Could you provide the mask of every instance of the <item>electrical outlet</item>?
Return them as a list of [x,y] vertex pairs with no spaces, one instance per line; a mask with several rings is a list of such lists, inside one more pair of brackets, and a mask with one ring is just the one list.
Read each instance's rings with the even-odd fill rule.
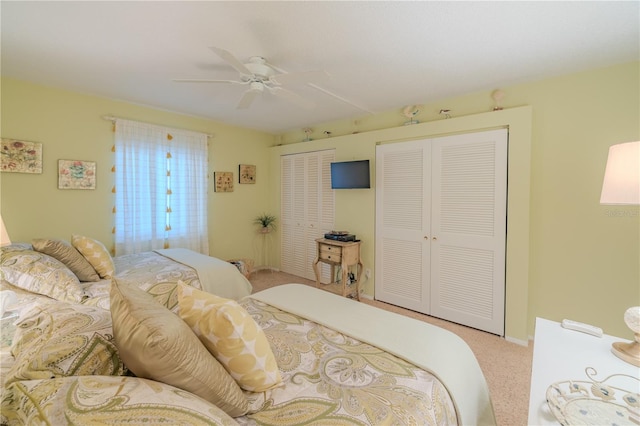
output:
[[365,276],[368,280],[369,279],[371,274],[371,270],[367,268],[366,270],[365,268]]

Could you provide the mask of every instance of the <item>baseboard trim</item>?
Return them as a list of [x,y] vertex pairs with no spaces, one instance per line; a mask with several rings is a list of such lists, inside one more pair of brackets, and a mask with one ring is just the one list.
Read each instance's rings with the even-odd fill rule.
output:
[[[514,338],[509,336],[505,336],[504,339],[509,342],[512,343],[517,344],[521,346],[528,347],[529,345],[529,341],[530,339],[532,341],[534,339],[530,338],[527,340],[523,340]],[[376,299],[372,296],[364,293],[361,293],[360,298],[362,299],[364,298],[370,300],[374,300]],[[448,320],[443,320],[446,321]]]
[[262,265],[263,266],[258,266],[253,268],[253,271],[269,270],[274,272],[278,272],[280,271],[279,269],[275,267]]
[[505,340],[509,342],[517,344],[521,346],[528,347],[529,343],[529,341],[528,340],[524,340],[513,338],[514,337],[505,336]]

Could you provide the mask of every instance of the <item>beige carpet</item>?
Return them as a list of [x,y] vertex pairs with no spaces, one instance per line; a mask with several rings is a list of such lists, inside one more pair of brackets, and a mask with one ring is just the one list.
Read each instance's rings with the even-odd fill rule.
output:
[[[464,339],[474,352],[483,371],[488,384],[498,425],[503,426],[527,425],[531,367],[532,363],[533,346],[531,342],[528,348],[508,342],[504,339],[488,333],[435,318],[381,302],[362,298],[362,302],[439,326],[452,332]],[[266,270],[260,270],[250,275],[250,280],[254,287],[255,292],[277,285],[289,283],[300,283],[315,286],[315,282],[285,273]]]

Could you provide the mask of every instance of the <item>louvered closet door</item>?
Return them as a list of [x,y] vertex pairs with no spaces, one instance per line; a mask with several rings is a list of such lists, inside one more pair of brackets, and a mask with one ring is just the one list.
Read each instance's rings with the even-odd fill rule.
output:
[[[334,229],[335,219],[335,192],[331,187],[331,173],[330,164],[335,161],[335,150],[328,150],[318,152],[318,160],[319,164],[318,173],[318,210],[317,223],[312,228],[309,238],[309,243],[312,247],[309,251],[310,255],[311,279],[315,279],[315,275],[312,266],[317,254],[317,244],[315,240],[322,237],[327,233]],[[332,282],[330,270],[330,265],[320,262],[319,269],[322,283],[328,283]]]
[[432,178],[431,315],[500,335],[504,335],[505,248],[506,232],[507,129],[434,139],[432,145]]
[[[334,196],[330,186],[330,164],[336,156],[333,150],[324,151],[289,155],[281,157],[281,209],[282,213],[281,268],[284,272],[290,273],[308,279],[315,280],[315,275],[312,266],[316,256],[316,246],[315,239],[320,238],[326,230],[331,230],[334,222]],[[322,268],[327,283],[331,272],[326,268]]]
[[376,212],[375,299],[429,314],[429,289],[428,285],[429,273],[430,245],[428,238],[430,219],[430,176],[425,165],[430,163],[431,152],[423,141],[410,142],[377,146],[376,153]]
[[305,255],[305,269],[303,277],[309,279],[315,280],[315,274],[312,268],[313,263],[315,259],[315,238],[319,238],[318,234],[320,229],[319,218],[319,195],[320,191],[319,184],[320,175],[319,166],[319,159],[317,155],[311,155],[306,157],[306,171],[305,175],[306,181],[305,207],[306,207],[305,233],[306,233],[304,241],[306,242]]
[[507,130],[493,131],[377,146],[376,152],[376,265],[375,298],[379,300],[497,334],[504,335],[504,299],[505,275],[507,138]]
[[305,158],[301,156],[281,156],[281,228],[281,269],[285,272],[299,276],[304,276],[306,259],[305,228],[304,218],[305,212]]

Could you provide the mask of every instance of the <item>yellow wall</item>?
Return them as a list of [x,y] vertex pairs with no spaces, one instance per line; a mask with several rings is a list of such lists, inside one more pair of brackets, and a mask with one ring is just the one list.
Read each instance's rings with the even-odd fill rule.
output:
[[[520,340],[533,333],[536,315],[557,321],[567,318],[599,325],[606,333],[632,338],[623,321],[623,313],[628,307],[640,304],[640,216],[638,206],[600,206],[599,197],[609,145],[640,139],[640,63],[636,62],[504,88],[504,111],[528,104],[533,112],[529,164],[509,164],[509,221],[524,208],[529,211],[529,227],[525,230],[515,228],[519,236],[509,236],[518,248],[511,247],[511,256],[519,260],[510,266],[509,253],[507,261],[513,275],[526,283],[507,283],[507,336]],[[284,146],[272,149],[275,154],[336,147],[338,160],[373,158],[375,141],[397,140],[434,134],[468,130],[469,120],[476,114],[492,110],[493,101],[488,91],[423,105],[417,118],[422,124],[403,127],[402,106],[396,111],[316,126],[310,143],[297,143],[306,136],[300,131],[280,135],[278,141]],[[359,192],[339,192],[336,197],[336,228],[351,230],[363,239],[363,259],[373,270],[374,190]],[[514,177],[520,186],[530,172],[530,195],[513,191]],[[447,120],[437,113],[444,108],[451,109],[452,119]],[[489,112],[477,116],[477,125],[483,125]],[[528,263],[514,252],[528,251]],[[365,283],[367,293],[372,295],[373,283]],[[332,131],[333,138],[325,138],[323,131]],[[451,121],[447,128],[436,126]],[[278,188],[273,182],[272,192]]]
[[[45,87],[10,79],[3,79],[1,95],[1,137],[41,142],[43,146],[43,174],[1,173],[0,209],[12,241],[29,242],[32,238],[47,237],[70,239],[72,233],[89,235],[105,243],[107,247],[113,246],[113,216],[111,212],[114,200],[111,191],[114,181],[111,169],[113,163],[111,123],[101,117],[108,115],[213,134],[214,138],[209,138],[209,236],[210,254],[222,258],[255,257],[255,227],[252,223],[254,218],[265,209],[268,202],[267,188],[269,171],[268,148],[275,141],[272,135],[215,122],[112,100]],[[59,159],[97,161],[97,190],[57,190],[57,163]],[[213,188],[213,171],[232,171],[236,180],[234,193],[214,193]],[[252,164],[257,166],[257,183],[239,185],[237,181],[239,164]]]
[[[518,132],[516,144],[511,130],[510,176],[509,211],[512,230],[508,247],[507,296],[507,335],[519,341],[532,334],[536,315],[554,320],[569,318],[602,326],[607,333],[631,337],[621,318],[626,307],[640,304],[640,216],[638,207],[599,206],[599,195],[609,145],[640,139],[640,77],[638,62],[504,88],[504,111],[493,114],[490,92],[475,93],[434,103],[425,103],[417,117],[423,124],[403,127],[402,108],[382,114],[316,126],[310,143],[296,143],[305,137],[301,130],[277,137],[210,121],[100,98],[3,79],[1,97],[1,136],[43,142],[45,172],[40,175],[1,173],[0,209],[14,241],[24,241],[43,236],[68,238],[72,232],[88,234],[111,245],[112,163],[110,123],[101,119],[104,114],[216,134],[210,142],[210,170],[237,172],[238,163],[257,164],[258,176],[256,185],[236,185],[234,193],[214,193],[210,186],[210,254],[220,257],[260,257],[259,244],[251,222],[259,212],[279,212],[279,154],[335,147],[338,160],[374,158],[376,142],[386,142],[502,125],[514,125]],[[366,267],[373,269],[374,208],[375,190],[342,190],[336,194],[336,228],[351,230],[363,239],[363,257]],[[93,160],[98,162],[98,188],[94,191],[57,190],[57,159]],[[270,264],[279,265],[277,234],[273,242]],[[445,120],[437,112],[444,107],[452,110],[453,119]],[[367,294],[373,295],[373,280],[364,283]],[[530,114],[531,132],[522,115]],[[324,130],[332,131],[332,138],[325,138]],[[271,148],[275,139],[284,146]]]
[[[376,145],[380,143],[391,143],[460,132],[468,132],[496,128],[509,128],[509,167],[508,209],[510,213],[507,232],[506,299],[506,320],[505,335],[514,341],[527,342],[527,315],[529,246],[529,173],[531,138],[531,108],[527,106],[500,111],[478,114],[457,118],[341,136],[316,141],[288,144],[272,148],[272,188],[273,200],[280,200],[279,167],[280,155],[331,148],[336,150],[336,161],[359,159],[369,159],[375,168]],[[365,295],[374,296],[375,268],[375,182],[370,189],[336,190],[336,211],[335,228],[348,230],[362,240],[361,255],[364,267],[372,271],[371,278],[362,280]],[[273,211],[280,211],[275,205]]]

